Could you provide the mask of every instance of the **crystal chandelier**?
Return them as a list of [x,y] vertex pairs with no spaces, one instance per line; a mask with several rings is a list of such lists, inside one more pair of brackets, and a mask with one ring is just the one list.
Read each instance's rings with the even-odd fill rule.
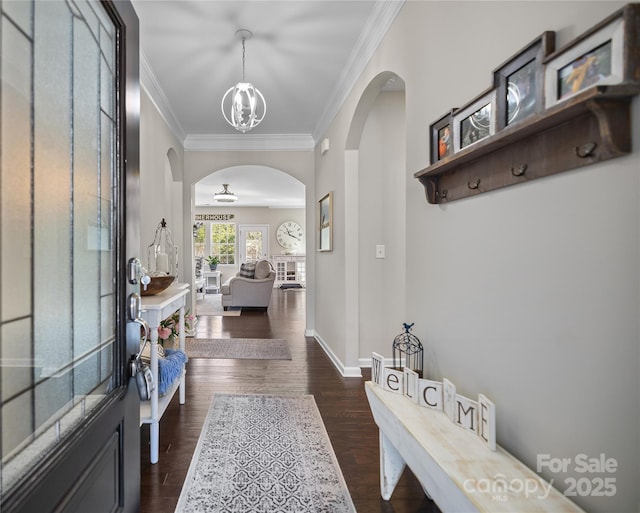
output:
[[234,194],[228,190],[229,184],[223,184],[223,191],[214,194],[214,200],[218,202],[228,203],[232,203],[238,201],[238,197]]
[[249,82],[245,82],[245,41],[251,38],[252,34],[249,30],[241,29],[235,33],[236,38],[242,40],[242,81],[227,90],[223,97],[221,104],[222,113],[226,121],[236,129],[243,133],[245,133],[259,124],[263,119],[266,113],[266,103],[264,98],[260,91]]

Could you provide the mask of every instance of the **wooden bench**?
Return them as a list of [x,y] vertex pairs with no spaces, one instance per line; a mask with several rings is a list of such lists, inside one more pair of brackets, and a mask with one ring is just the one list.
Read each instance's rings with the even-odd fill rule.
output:
[[455,425],[443,412],[422,407],[402,395],[391,392],[371,382],[366,382],[365,388],[374,419],[380,430],[380,460],[381,494],[383,499],[389,500],[406,464],[412,470],[427,494],[443,512],[489,512],[493,513],[536,512],[585,512],[541,477],[500,447],[492,451],[474,434]]

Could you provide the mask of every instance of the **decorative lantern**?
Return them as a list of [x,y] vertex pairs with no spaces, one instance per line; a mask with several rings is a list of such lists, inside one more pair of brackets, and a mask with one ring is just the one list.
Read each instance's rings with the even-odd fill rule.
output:
[[170,230],[167,227],[164,217],[156,229],[154,240],[148,247],[148,261],[147,268],[151,276],[165,275],[177,277],[178,271],[178,248],[173,242]]
[[423,347],[419,339],[414,335],[409,332],[415,323],[408,324],[403,322],[404,332],[396,336],[393,342],[393,367],[398,370],[402,370],[403,367],[409,368],[423,377]]

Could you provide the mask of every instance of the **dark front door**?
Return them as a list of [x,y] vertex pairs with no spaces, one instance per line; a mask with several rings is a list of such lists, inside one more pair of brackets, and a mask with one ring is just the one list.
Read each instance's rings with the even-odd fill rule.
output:
[[138,164],[138,20],[129,1],[67,0],[1,1],[0,50],[0,485],[2,512],[131,512],[139,510],[139,402],[134,380],[129,379],[129,355],[136,352],[140,334],[139,325],[128,322],[127,297],[139,287],[129,281],[125,265],[139,247],[137,200]]

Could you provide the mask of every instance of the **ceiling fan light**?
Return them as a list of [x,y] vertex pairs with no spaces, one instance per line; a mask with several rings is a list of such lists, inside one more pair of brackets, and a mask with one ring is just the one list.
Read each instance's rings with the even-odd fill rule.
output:
[[223,191],[214,194],[213,199],[218,202],[227,203],[232,203],[237,201],[238,197],[234,194],[228,190],[228,184],[223,184]]

